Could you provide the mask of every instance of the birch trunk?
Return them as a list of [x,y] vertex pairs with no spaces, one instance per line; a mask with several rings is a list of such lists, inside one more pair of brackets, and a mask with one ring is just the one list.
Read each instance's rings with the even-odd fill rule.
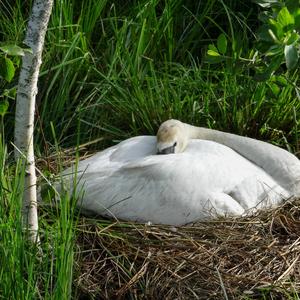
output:
[[16,148],[15,153],[15,160],[25,157],[26,170],[22,214],[23,223],[29,231],[30,240],[34,242],[39,242],[38,231],[37,199],[36,186],[36,178],[34,152],[33,142],[34,130],[35,99],[37,92],[37,84],[45,36],[53,4],[53,0],[34,0],[31,15],[29,20],[24,43],[31,48],[32,53],[27,52],[23,58],[18,85],[15,121],[15,129],[14,140]]

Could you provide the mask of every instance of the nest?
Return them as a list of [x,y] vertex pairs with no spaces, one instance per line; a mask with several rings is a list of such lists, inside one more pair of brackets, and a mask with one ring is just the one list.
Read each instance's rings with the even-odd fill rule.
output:
[[280,207],[267,211],[263,211],[248,217],[219,219],[212,222],[202,222],[183,227],[163,226],[87,219],[83,218],[79,220],[76,244],[78,248],[74,284],[81,299],[241,299],[285,299],[291,296],[295,296],[300,289],[300,199],[287,201]]

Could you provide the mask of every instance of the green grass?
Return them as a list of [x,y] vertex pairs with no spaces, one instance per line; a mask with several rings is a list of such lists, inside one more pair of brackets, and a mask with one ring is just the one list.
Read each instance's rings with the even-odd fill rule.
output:
[[[211,65],[204,63],[203,59],[208,44],[214,41],[220,33],[226,34],[234,55],[245,55],[251,51],[258,22],[256,18],[258,9],[257,5],[251,3],[238,5],[233,1],[213,1],[188,4],[181,0],[173,1],[144,0],[123,4],[119,1],[108,4],[105,0],[85,1],[67,0],[69,1],[56,1],[53,11],[46,40],[38,99],[36,135],[36,144],[43,154],[48,143],[54,144],[50,123],[54,124],[59,144],[64,147],[74,145],[78,138],[73,133],[80,123],[80,141],[85,142],[103,135],[104,142],[97,147],[103,147],[111,144],[113,140],[120,140],[135,134],[154,134],[160,123],[170,117],[178,118],[196,125],[201,125],[248,135],[284,145],[282,141],[283,136],[289,142],[291,149],[296,150],[299,131],[296,122],[299,118],[300,104],[298,100],[296,89],[299,80],[296,74],[288,74],[290,82],[281,88],[279,92],[272,89],[272,82],[255,82],[247,67],[235,61],[221,65]],[[3,40],[22,42],[28,7],[16,0],[16,4],[0,11],[0,30]],[[13,102],[10,115],[6,116],[7,125],[6,134],[11,137],[13,125]],[[282,131],[281,136],[275,133],[274,129]]]
[[[102,141],[94,145],[98,150],[131,136],[142,134],[154,134],[162,121],[171,118],[177,118],[192,124],[214,128],[270,141],[294,152],[299,151],[300,126],[299,75],[287,73],[288,83],[276,90],[271,80],[267,82],[256,82],[248,68],[237,60],[218,65],[209,65],[203,61],[208,44],[215,42],[218,35],[223,32],[230,42],[233,54],[245,55],[251,51],[258,25],[257,15],[258,7],[254,3],[216,0],[209,1],[157,0],[124,1],[90,0],[56,0],[54,6],[46,39],[37,100],[36,137],[36,153],[42,157],[54,151],[56,140],[60,147],[73,146],[102,137]],[[72,288],[72,279],[74,259],[74,239],[76,235],[76,217],[67,196],[61,209],[51,214],[40,211],[40,227],[42,254],[27,244],[22,233],[22,227],[19,218],[24,172],[21,167],[13,165],[11,156],[13,133],[15,103],[11,100],[9,113],[5,117],[5,141],[0,146],[0,261],[0,299],[67,299],[76,294]],[[22,42],[32,0],[26,2],[19,0],[14,3],[4,0],[0,2],[0,41]],[[17,77],[10,85],[0,81],[0,90],[17,85]],[[54,138],[52,127],[56,129]]]
[[0,146],[0,198],[1,202],[0,209],[0,263],[1,267],[0,272],[0,299],[69,299],[72,294],[72,279],[74,259],[74,241],[75,233],[74,228],[77,218],[74,213],[74,204],[67,196],[63,196],[62,201],[56,211],[46,212],[40,209],[39,220],[40,224],[39,233],[41,240],[40,248],[29,243],[26,237],[27,233],[23,231],[23,228],[20,216],[23,191],[24,173],[24,168],[19,164],[14,168],[5,160],[9,158],[5,147],[2,143]]

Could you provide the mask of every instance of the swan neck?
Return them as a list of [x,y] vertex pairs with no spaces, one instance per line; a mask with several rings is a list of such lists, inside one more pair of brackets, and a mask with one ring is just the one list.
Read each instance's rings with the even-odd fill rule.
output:
[[219,141],[219,140],[221,137],[220,132],[219,132],[216,130],[206,128],[202,127],[198,127],[187,124],[185,124],[187,135],[189,139],[202,139],[206,140]]

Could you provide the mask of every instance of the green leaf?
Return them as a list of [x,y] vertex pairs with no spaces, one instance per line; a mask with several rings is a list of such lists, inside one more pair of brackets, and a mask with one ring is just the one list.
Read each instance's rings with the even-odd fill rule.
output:
[[270,35],[274,41],[278,40],[279,41],[284,37],[284,33],[282,25],[278,22],[272,19],[269,19],[268,21],[269,25],[269,29],[268,31]]
[[0,103],[0,116],[3,117],[6,113],[8,109],[9,105],[9,102],[5,99],[3,100],[1,100]]
[[0,50],[4,52],[5,54],[13,56],[24,56],[25,54],[25,53],[24,49],[16,45],[11,44],[13,45],[5,45],[0,47]]
[[15,69],[13,63],[9,58],[5,57],[0,57],[0,76],[4,78],[7,82],[10,82],[13,78],[15,74]]
[[277,20],[278,22],[282,27],[285,32],[286,32],[292,29],[294,24],[294,18],[290,13],[287,8],[288,7],[283,7],[279,12],[277,16]]
[[213,50],[210,50],[210,48],[207,52],[208,55],[211,56],[219,56],[221,55],[217,52]]
[[225,60],[224,57],[220,56],[221,55],[217,56],[214,56],[206,55],[205,59],[204,57],[204,62],[207,63],[212,64],[216,64],[221,62]]
[[213,51],[218,52],[218,50],[216,46],[212,44],[209,44],[208,47],[208,49]]
[[227,41],[226,37],[223,33],[221,34],[220,34],[217,40],[217,45],[218,49],[221,54],[225,54],[227,49]]
[[291,70],[295,68],[298,62],[299,57],[298,52],[294,45],[286,45],[284,49],[285,59],[288,70]]

